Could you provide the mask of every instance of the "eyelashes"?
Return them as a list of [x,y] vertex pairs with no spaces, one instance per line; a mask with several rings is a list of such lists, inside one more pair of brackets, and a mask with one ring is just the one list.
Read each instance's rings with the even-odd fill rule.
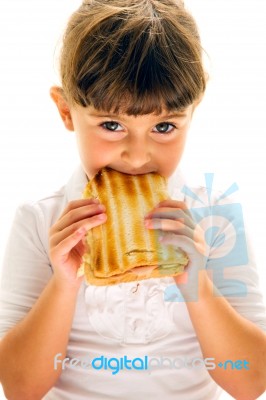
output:
[[[114,128],[120,125],[120,124],[114,121],[107,121],[99,125],[102,127],[107,130],[114,132],[119,132],[122,130],[116,131],[118,130],[112,129]],[[109,124],[110,129],[107,127]]]
[[[162,122],[158,124],[154,127],[158,130],[154,132],[156,133],[163,134],[170,134],[174,132],[177,128],[175,124],[168,122]],[[121,128],[121,126],[118,122],[114,121],[106,121],[102,123],[99,126],[108,131],[113,132],[122,132],[123,130],[123,128],[118,130],[116,129],[120,126]],[[169,127],[173,128],[169,130]]]
[[[164,133],[168,134],[173,132],[176,128],[177,129],[176,125],[172,123],[168,122],[163,122],[158,124],[154,127],[156,127],[160,126],[161,127],[159,131],[157,132],[163,134]],[[168,129],[164,130],[163,127],[167,127],[165,126],[171,127],[173,128],[169,131]]]

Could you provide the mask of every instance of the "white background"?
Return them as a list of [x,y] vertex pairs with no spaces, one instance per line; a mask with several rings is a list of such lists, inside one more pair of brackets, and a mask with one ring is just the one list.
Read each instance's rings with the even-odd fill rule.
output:
[[[265,199],[266,192],[265,183],[266,152],[265,109],[266,78],[265,67],[266,29],[266,5],[264,0],[187,0],[186,4],[197,20],[202,39],[202,43],[208,54],[205,62],[210,75],[210,79],[205,97],[195,114],[182,163],[183,170],[192,183],[204,185],[204,172],[215,172],[215,189],[226,189],[235,181],[240,188],[239,195],[244,212],[245,221],[251,233],[251,239],[256,253],[262,291],[266,290],[265,226],[266,222]],[[59,83],[57,72],[56,54],[67,18],[81,3],[76,0],[54,0],[39,2],[32,0],[2,0],[0,8],[0,102],[1,124],[0,147],[0,257],[2,258],[8,233],[16,207],[25,200],[37,199],[64,185],[79,162],[73,133],[66,131],[49,96],[49,86]],[[225,394],[222,399],[231,398]]]

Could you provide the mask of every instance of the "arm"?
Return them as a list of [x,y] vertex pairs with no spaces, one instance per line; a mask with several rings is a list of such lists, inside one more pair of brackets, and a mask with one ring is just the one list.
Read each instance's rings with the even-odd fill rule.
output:
[[[218,291],[208,276],[206,270],[206,259],[208,255],[204,232],[194,221],[184,202],[167,200],[162,202],[150,213],[146,217],[145,225],[149,229],[160,229],[160,234],[162,238],[162,243],[174,245],[182,248],[188,254],[190,261],[184,274],[175,277],[174,279],[185,300],[189,314],[200,344],[204,357],[215,359],[216,368],[208,371],[214,380],[229,393],[238,400],[254,400],[266,390],[266,334],[254,324],[240,315]],[[233,369],[229,366],[225,369],[218,366],[219,362],[224,362],[228,360],[242,360],[242,367],[245,359],[247,368]]]
[[[49,231],[49,256],[53,269],[53,275],[39,297],[26,316],[6,334],[0,343],[0,359],[4,360],[0,367],[0,380],[6,395],[9,400],[23,399],[28,400],[39,400],[54,386],[62,371],[62,364],[58,363],[54,368],[54,357],[61,352],[60,360],[65,357],[74,313],[77,296],[83,277],[77,278],[77,271],[82,261],[82,256],[85,250],[84,239],[86,232],[93,227],[105,222],[106,216],[95,201],[89,199],[70,202],[59,219]],[[34,235],[23,230],[19,233],[28,240],[27,235]],[[28,249],[27,254],[28,260],[32,259],[32,250]],[[18,266],[12,270],[20,270]]]
[[31,310],[24,319],[8,332],[0,342],[0,359],[5,361],[0,363],[0,376],[6,397],[11,400],[14,399],[41,399],[54,384],[61,374],[61,368],[54,370],[54,358],[57,353],[62,353],[62,358],[65,358],[69,334],[71,328],[75,307],[76,297],[78,292],[77,288],[64,287],[57,284],[56,280],[52,277],[39,298]]
[[[254,400],[266,390],[266,334],[252,323],[241,316],[234,310],[224,297],[220,296],[214,297],[218,292],[207,275],[205,271],[199,272],[199,296],[197,301],[187,302],[186,305],[193,325],[199,341],[204,358],[210,357],[215,358],[216,368],[208,371],[212,377],[221,387],[238,400]],[[246,368],[238,369],[232,369],[231,364],[225,369],[217,367],[217,364],[228,360],[236,361],[238,360],[247,361]]]

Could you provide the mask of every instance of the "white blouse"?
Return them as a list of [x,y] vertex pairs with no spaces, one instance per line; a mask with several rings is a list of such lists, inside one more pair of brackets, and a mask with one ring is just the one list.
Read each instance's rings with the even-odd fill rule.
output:
[[[160,278],[100,287],[83,283],[80,288],[72,327],[63,371],[55,386],[45,395],[44,400],[126,399],[130,400],[151,398],[173,400],[214,400],[219,398],[222,389],[209,376],[208,368],[218,368],[214,359],[204,360],[201,350],[186,307],[172,278]],[[48,230],[57,220],[70,200],[79,199],[88,180],[80,165],[67,184],[50,196],[34,202],[27,202],[18,207],[10,233],[4,258],[0,295],[0,333],[1,337],[27,314],[40,295],[53,273],[48,254]],[[219,199],[221,192],[209,197],[205,187],[188,188],[179,170],[168,181],[169,194],[172,199],[184,201],[209,235],[214,234],[216,242],[212,240],[206,269],[215,277],[215,284],[237,312],[266,331],[266,315],[253,255],[241,218],[240,207],[229,198]],[[64,361],[59,355],[55,356],[55,366]],[[220,223],[219,232],[212,227]],[[236,223],[235,216],[241,220]]]

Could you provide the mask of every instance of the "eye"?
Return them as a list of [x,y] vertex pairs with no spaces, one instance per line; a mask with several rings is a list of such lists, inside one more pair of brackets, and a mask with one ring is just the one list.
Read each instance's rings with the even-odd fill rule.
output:
[[115,132],[119,132],[123,130],[124,129],[121,129],[117,130],[117,129],[120,125],[120,127],[122,126],[118,123],[114,121],[107,121],[103,123],[99,126],[102,126],[104,129]]
[[[159,133],[172,133],[173,130],[177,128],[176,127],[174,124],[166,122],[162,122],[162,123],[156,125],[156,127],[155,127]],[[171,129],[169,131],[169,128],[173,128]]]

